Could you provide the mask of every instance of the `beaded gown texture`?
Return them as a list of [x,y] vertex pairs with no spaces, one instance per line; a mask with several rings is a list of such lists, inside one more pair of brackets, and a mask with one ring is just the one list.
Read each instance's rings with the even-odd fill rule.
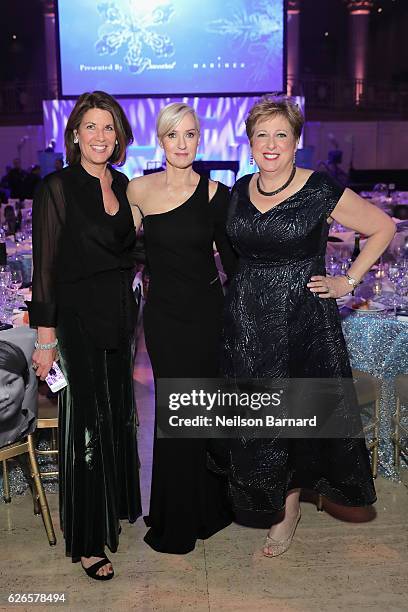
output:
[[[209,201],[208,179],[201,177],[194,193],[186,202],[168,212],[146,215],[143,220],[146,254],[150,277],[149,289],[144,312],[144,327],[147,350],[151,361],[155,383],[161,378],[215,378],[218,374],[224,297],[214,258],[213,245],[215,240],[226,274],[233,269],[236,259],[225,232],[225,223],[229,200],[229,191],[225,185],[219,184],[215,196]],[[197,539],[206,539],[229,524],[231,520],[225,477],[214,473],[207,468],[207,456],[210,445],[206,439],[158,439],[155,432],[150,507],[146,522],[150,528],[144,539],[155,551],[182,554],[193,551]]]
[[[224,320],[222,369],[225,376],[232,378],[351,378],[352,374],[335,299],[320,299],[306,287],[312,275],[325,275],[325,255],[329,226],[327,220],[344,191],[329,175],[314,171],[299,191],[264,213],[260,212],[249,199],[249,175],[242,177],[233,189],[227,224],[227,232],[239,257],[238,267],[227,293]],[[229,489],[236,520],[246,525],[268,527],[273,513],[284,507],[287,490],[300,487],[313,490],[342,505],[355,506],[369,505],[376,499],[367,450],[363,439],[293,439],[275,437],[270,439],[241,439],[229,441],[225,467],[229,478]],[[357,410],[357,406],[346,403],[343,411]]]

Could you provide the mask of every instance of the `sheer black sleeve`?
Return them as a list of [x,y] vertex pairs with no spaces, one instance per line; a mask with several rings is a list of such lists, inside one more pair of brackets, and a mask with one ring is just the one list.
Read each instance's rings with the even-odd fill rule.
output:
[[30,325],[34,327],[40,326],[49,327],[55,327],[57,322],[56,291],[56,262],[61,230],[65,221],[65,200],[63,192],[61,179],[54,175],[44,180],[39,186],[36,192],[33,203],[33,264],[32,301],[28,304]]
[[215,210],[215,229],[214,238],[216,246],[220,255],[222,265],[229,281],[234,274],[238,258],[226,233],[226,227],[230,197],[229,189],[224,184],[220,183],[212,202]]

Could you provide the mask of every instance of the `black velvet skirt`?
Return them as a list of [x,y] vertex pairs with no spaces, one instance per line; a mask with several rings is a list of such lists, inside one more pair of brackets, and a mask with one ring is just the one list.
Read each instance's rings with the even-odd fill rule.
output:
[[73,311],[67,309],[59,311],[57,334],[61,358],[61,365],[69,385],[61,392],[59,397],[60,521],[66,544],[66,553],[75,563],[82,556],[103,556],[106,545],[112,553],[118,549],[120,519],[127,520],[132,523],[141,515],[141,501],[139,483],[139,463],[137,449],[136,418],[133,388],[133,338],[122,334],[118,349],[108,350],[97,348],[84,328],[79,316]]

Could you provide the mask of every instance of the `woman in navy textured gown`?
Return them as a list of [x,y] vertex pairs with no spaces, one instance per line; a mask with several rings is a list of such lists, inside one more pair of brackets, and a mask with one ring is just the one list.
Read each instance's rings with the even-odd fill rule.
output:
[[[351,191],[340,186],[328,175],[296,167],[294,159],[303,124],[303,118],[298,107],[286,98],[265,97],[251,109],[246,124],[247,133],[259,172],[242,177],[234,186],[226,230],[239,256],[238,269],[227,293],[224,337],[225,345],[223,368],[225,375],[236,378],[351,378],[350,366],[335,299],[350,293],[389,244],[396,228],[389,217]],[[257,439],[238,441],[231,445],[229,472],[230,489],[236,521],[247,525],[265,527],[272,525],[264,549],[265,556],[276,556],[288,549],[300,517],[299,493],[301,488],[311,489],[342,505],[361,506],[372,504],[376,499],[367,451],[363,439],[278,439]],[[366,245],[345,276],[325,277],[325,254],[329,225],[332,219],[368,236]],[[335,409],[345,418],[355,407],[345,401]]]
[[[222,322],[223,294],[214,258],[213,243],[217,245],[225,271],[231,272],[235,263],[235,257],[225,233],[225,221],[229,198],[229,188],[198,175],[192,168],[199,140],[200,126],[194,110],[185,104],[173,103],[162,109],[157,122],[157,134],[166,157],[166,170],[134,179],[130,182],[128,193],[137,228],[143,219],[146,253],[150,276],[149,290],[144,313],[145,338],[155,380],[162,378],[215,378],[218,374],[220,341]],[[186,553],[194,549],[196,540],[208,538],[231,522],[224,478],[207,470],[208,442],[204,439],[158,439],[155,435],[150,510],[146,522],[150,528],[144,539],[157,552]]]

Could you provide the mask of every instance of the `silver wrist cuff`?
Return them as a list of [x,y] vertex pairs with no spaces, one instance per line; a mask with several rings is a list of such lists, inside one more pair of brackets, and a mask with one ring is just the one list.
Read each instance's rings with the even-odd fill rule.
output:
[[48,343],[39,343],[37,340],[34,345],[35,347],[35,349],[43,350],[47,350],[56,348],[58,344],[58,340],[57,338],[54,342]]
[[353,287],[353,289],[357,287],[359,285],[359,281],[350,276],[346,273],[345,276],[349,285]]

